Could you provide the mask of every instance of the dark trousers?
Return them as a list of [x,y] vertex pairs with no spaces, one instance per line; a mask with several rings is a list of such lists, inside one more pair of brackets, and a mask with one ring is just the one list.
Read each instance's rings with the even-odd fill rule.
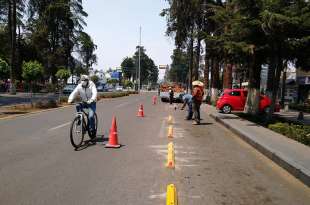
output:
[[89,121],[90,130],[95,130],[95,125],[94,114],[96,111],[96,102],[93,102],[90,104],[85,103],[81,104],[77,104],[76,106],[76,110],[77,112],[81,112],[84,109],[89,109],[88,115]]
[[173,102],[173,96],[170,96],[169,99],[169,103],[172,104]]
[[200,110],[201,102],[193,101],[193,106],[194,120],[198,123],[200,123]]
[[188,113],[186,118],[187,120],[191,120],[193,115],[193,110],[192,103],[188,103],[187,106],[188,104]]

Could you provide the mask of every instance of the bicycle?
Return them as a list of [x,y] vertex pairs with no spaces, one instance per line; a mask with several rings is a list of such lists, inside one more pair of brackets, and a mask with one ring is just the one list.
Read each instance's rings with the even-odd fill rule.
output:
[[[81,112],[77,112],[75,117],[71,124],[70,133],[70,140],[72,145],[75,149],[79,148],[82,144],[84,140],[84,136],[86,133],[87,132],[91,140],[95,139],[97,132],[98,119],[96,113],[94,113],[95,126],[95,130],[91,131],[89,128],[89,124],[88,111],[84,111],[90,109],[82,109],[82,111]],[[84,104],[82,103],[78,103],[82,105]]]

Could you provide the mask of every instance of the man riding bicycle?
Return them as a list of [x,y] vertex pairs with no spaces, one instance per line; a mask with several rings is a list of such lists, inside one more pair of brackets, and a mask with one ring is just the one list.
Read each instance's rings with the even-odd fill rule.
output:
[[95,125],[94,114],[96,110],[97,90],[96,85],[91,81],[87,75],[81,75],[80,83],[78,85],[70,95],[68,99],[68,103],[72,103],[77,96],[79,95],[81,98],[83,103],[79,104],[76,105],[76,112],[80,112],[84,109],[89,109],[88,118],[89,118],[90,128],[89,126],[90,131],[94,131],[95,129]]

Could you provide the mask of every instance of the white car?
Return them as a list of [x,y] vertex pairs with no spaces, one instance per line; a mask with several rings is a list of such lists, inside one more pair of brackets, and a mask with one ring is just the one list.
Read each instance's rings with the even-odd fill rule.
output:
[[116,86],[115,90],[118,91],[123,91],[123,87],[121,86]]

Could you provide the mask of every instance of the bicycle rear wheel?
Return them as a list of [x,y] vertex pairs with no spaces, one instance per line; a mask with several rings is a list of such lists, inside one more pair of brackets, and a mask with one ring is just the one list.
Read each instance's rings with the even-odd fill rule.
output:
[[95,113],[94,112],[95,127],[95,131],[94,129],[91,133],[90,129],[88,129],[88,134],[90,138],[91,139],[95,139],[97,134],[97,130],[98,122],[97,114]]
[[74,148],[78,148],[82,145],[84,137],[85,132],[85,128],[86,128],[84,120],[82,120],[81,121],[80,116],[76,116],[73,121],[71,125],[70,132],[70,139],[71,143]]

